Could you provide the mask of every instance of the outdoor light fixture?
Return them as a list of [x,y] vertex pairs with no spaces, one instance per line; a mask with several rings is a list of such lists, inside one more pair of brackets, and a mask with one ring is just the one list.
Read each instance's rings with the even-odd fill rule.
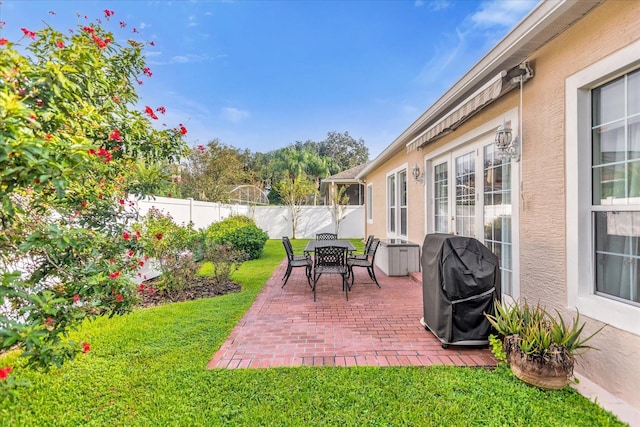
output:
[[416,183],[421,182],[419,183],[424,183],[424,172],[421,173],[419,166],[418,166],[416,162],[412,170],[412,175]]
[[520,156],[519,145],[519,136],[513,137],[511,128],[507,125],[506,121],[504,121],[496,130],[495,142],[499,157],[503,158],[506,157],[518,161]]

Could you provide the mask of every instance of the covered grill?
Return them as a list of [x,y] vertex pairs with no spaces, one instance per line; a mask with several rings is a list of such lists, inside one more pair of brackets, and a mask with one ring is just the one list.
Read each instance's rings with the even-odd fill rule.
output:
[[491,332],[491,325],[484,316],[485,312],[494,314],[494,301],[501,299],[500,272],[498,258],[485,246],[474,238],[437,233],[427,235],[424,240],[422,251],[422,271],[424,314],[421,323],[439,338],[445,348],[450,344],[461,345],[488,345],[488,337]]

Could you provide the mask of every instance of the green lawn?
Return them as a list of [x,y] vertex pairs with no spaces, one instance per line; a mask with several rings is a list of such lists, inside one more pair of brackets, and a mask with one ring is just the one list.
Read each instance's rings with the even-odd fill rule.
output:
[[[352,367],[304,367],[251,370],[206,370],[205,366],[249,306],[285,255],[280,240],[267,241],[264,257],[245,263],[234,276],[243,286],[242,292],[214,298],[137,310],[127,316],[100,320],[87,324],[81,332],[92,344],[91,351],[60,369],[46,374],[15,370],[19,377],[31,381],[31,388],[23,389],[13,404],[5,401],[0,407],[0,426],[110,425],[145,426],[507,426],[592,426],[623,425],[612,416],[571,389],[548,393],[525,385],[504,369],[488,370],[477,368],[437,367]],[[15,356],[5,357],[0,366],[15,362]],[[307,241],[296,240],[293,247],[300,250]]]

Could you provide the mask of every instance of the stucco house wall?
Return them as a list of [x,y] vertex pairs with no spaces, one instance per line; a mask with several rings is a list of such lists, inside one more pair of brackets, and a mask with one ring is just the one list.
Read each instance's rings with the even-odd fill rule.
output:
[[[575,315],[575,308],[567,306],[568,297],[567,292],[566,225],[577,218],[567,218],[565,214],[566,189],[565,180],[566,167],[565,150],[565,78],[637,40],[640,33],[640,2],[608,1],[596,8],[570,28],[531,56],[529,60],[535,67],[536,76],[525,85],[523,130],[522,181],[520,216],[520,276],[521,296],[532,302],[542,301],[550,310],[559,309],[567,319]],[[575,370],[627,401],[640,409],[640,394],[637,387],[640,382],[640,370],[638,363],[640,352],[640,336],[608,325],[604,330],[593,338],[590,344],[600,350],[590,351],[578,358]],[[583,316],[583,320],[588,320],[585,333],[589,334],[601,327],[603,323]]]
[[[384,238],[397,237],[388,233],[386,178],[388,173],[403,167],[407,169],[408,225],[408,240],[421,244],[426,233],[432,232],[426,220],[429,206],[427,187],[433,185],[427,169],[424,184],[415,182],[410,172],[416,163],[423,171],[431,158],[456,146],[481,138],[488,139],[505,117],[516,117],[522,112],[522,154],[519,162],[512,162],[514,194],[514,240],[517,260],[514,272],[518,298],[535,304],[539,302],[552,312],[557,309],[567,321],[577,314],[569,293],[568,256],[572,249],[570,226],[577,218],[568,216],[572,196],[567,188],[567,177],[573,173],[572,157],[567,157],[567,118],[572,112],[567,110],[566,88],[568,79],[595,63],[640,40],[640,1],[608,0],[597,6],[559,35],[528,55],[526,59],[534,70],[534,77],[523,85],[521,112],[519,89],[512,90],[482,109],[452,132],[417,149],[407,150],[404,145],[416,135],[412,130],[402,142],[402,136],[391,145],[397,150],[366,172],[366,186],[372,186],[372,220],[367,220],[365,233]],[[576,371],[621,399],[640,409],[638,356],[640,352],[640,336],[633,329],[608,325],[589,343],[600,350],[590,350],[577,359]],[[602,322],[581,313],[581,320],[587,323],[585,333],[590,334],[603,326]],[[640,63],[640,50],[638,50],[636,68]]]

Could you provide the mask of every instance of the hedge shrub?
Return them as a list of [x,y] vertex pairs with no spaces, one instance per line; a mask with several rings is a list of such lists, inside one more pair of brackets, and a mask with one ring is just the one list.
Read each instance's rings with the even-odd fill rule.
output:
[[260,258],[265,244],[268,239],[268,234],[258,227],[252,218],[244,215],[233,215],[219,222],[210,225],[206,231],[206,238],[214,242],[225,245],[229,245],[233,248],[241,251],[245,253],[248,259],[255,259]]

